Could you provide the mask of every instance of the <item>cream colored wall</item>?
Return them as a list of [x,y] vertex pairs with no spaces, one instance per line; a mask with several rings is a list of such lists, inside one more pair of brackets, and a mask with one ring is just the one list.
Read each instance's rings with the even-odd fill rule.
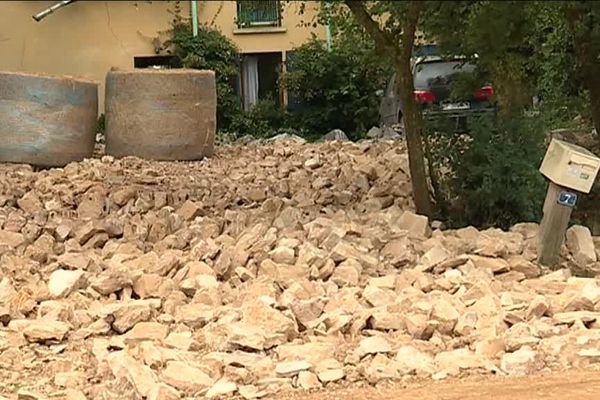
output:
[[220,28],[221,32],[233,40],[243,53],[286,51],[304,43],[310,38],[312,33],[323,39],[325,38],[325,27],[320,25],[315,28],[303,26],[303,22],[315,22],[318,1],[307,1],[304,13],[300,16],[300,1],[296,2],[284,3],[282,18],[282,29],[257,28],[253,29],[237,29],[235,22],[237,11],[236,1],[223,1],[199,1],[199,22]]
[[[99,96],[103,105],[105,76],[110,67],[133,68],[133,57],[155,54],[152,40],[160,30],[169,29],[170,15],[166,10],[171,6],[167,3],[155,1],[150,4],[144,1],[133,2],[127,1],[80,1],[67,6],[48,16],[40,22],[35,22],[31,16],[55,3],[55,1],[1,1],[0,6],[0,70],[17,71],[77,76],[95,80],[101,84]],[[185,12],[189,14],[189,2],[181,2]]]
[[[34,22],[33,15],[56,3],[56,1],[0,1],[0,70],[67,75],[91,79],[100,83],[99,95],[101,110],[104,103],[104,82],[106,73],[111,67],[132,68],[134,56],[155,55],[153,40],[158,32],[168,30],[171,17],[168,11],[174,5],[161,1],[79,1],[63,8],[48,16],[40,22]],[[313,31],[322,38],[326,30],[321,26],[315,29],[309,29],[299,26],[302,20],[312,20],[316,4],[309,2],[305,15],[299,17],[297,4],[285,7],[282,24],[285,31],[276,33],[234,34],[236,10],[236,1],[198,1],[200,23],[211,23],[235,41],[243,52],[264,52],[288,50],[305,42]],[[190,1],[181,1],[182,15],[188,16],[190,12]]]

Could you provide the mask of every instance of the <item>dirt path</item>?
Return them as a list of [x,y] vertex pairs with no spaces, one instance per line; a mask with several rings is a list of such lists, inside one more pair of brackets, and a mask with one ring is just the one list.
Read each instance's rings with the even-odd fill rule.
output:
[[557,374],[540,375],[521,378],[487,377],[472,378],[461,380],[449,380],[437,383],[431,383],[403,388],[390,388],[380,389],[374,388],[342,389],[302,395],[286,395],[278,397],[293,400],[462,400],[483,400],[487,399],[500,400],[596,400],[600,398],[600,372],[587,371],[585,372],[568,372]]

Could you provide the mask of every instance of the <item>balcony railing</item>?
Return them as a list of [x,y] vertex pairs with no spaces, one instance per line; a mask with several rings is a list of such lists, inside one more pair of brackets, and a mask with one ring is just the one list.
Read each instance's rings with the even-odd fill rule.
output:
[[281,15],[280,2],[277,0],[237,0],[237,24],[239,28],[270,27],[276,27],[281,26]]

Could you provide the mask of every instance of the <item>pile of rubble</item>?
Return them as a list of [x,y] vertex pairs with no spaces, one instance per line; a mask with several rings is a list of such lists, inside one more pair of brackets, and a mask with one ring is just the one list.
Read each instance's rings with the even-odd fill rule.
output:
[[415,378],[437,379],[479,373],[518,375],[577,367],[592,367],[600,361],[600,283],[593,277],[599,269],[600,240],[580,226],[570,228],[561,270],[547,271],[536,264],[537,225],[519,224],[509,231],[465,229],[441,231],[426,218],[412,213],[406,153],[402,143],[330,143],[311,145],[277,141],[271,144],[221,148],[215,158],[195,163],[165,163],[105,157],[37,173],[27,166],[1,166],[0,236],[0,399],[133,399],[166,400],[198,397],[255,399],[295,388],[310,390],[354,383],[370,384]]

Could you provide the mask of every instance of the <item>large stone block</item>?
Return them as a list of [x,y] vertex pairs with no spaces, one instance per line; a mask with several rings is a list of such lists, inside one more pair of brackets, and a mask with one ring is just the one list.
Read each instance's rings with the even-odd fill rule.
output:
[[141,69],[125,71],[116,70],[108,72],[106,80],[106,153],[117,157],[136,156],[141,158],[159,160],[195,160],[212,155],[216,128],[216,96],[215,75],[213,71],[188,70],[184,69],[160,70]]
[[92,156],[95,142],[98,107],[98,85],[94,82],[78,79],[9,72],[0,72],[0,162],[26,163],[44,167],[53,167],[60,166]]

